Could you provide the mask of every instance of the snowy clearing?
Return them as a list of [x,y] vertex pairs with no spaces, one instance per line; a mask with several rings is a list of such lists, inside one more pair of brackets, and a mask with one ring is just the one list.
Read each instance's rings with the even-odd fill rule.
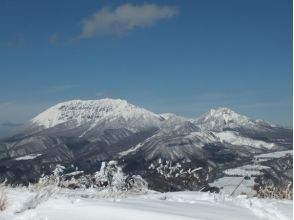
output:
[[202,220],[256,220],[260,219],[277,220],[288,220],[292,219],[292,201],[267,199],[248,198],[240,196],[236,197],[231,197],[220,194],[214,194],[195,192],[185,192],[163,193],[150,192],[144,195],[132,195],[107,198],[100,197],[98,192],[87,190],[83,191],[67,190],[58,191],[47,197],[42,196],[36,197],[37,191],[30,191],[25,188],[8,188],[6,191],[8,198],[8,208],[4,212],[0,213],[0,220],[62,220],[66,219],[77,220],[83,219],[84,220],[100,219],[107,220],[150,220],[154,220],[158,219],[163,220],[183,220],[187,219]]
[[256,165],[252,164],[247,164],[249,165],[246,165],[235,168],[225,170],[223,173],[230,176],[255,176],[260,175],[262,174],[261,170],[266,169],[270,169],[270,167],[264,166],[257,164]]
[[[262,170],[270,169],[271,168],[260,164],[260,162],[266,161],[275,158],[279,158],[288,155],[288,154],[293,155],[293,150],[287,150],[285,151],[280,151],[262,154],[256,155],[250,164],[245,165],[225,170],[224,172],[225,176],[215,180],[214,182],[210,183],[211,186],[215,186],[220,188],[221,193],[224,193],[229,195],[236,189],[233,195],[240,195],[245,194],[253,197],[257,193],[253,189],[254,183],[255,185],[254,178],[257,176],[262,175]],[[248,179],[244,179],[247,175]]]
[[31,154],[29,155],[28,155],[20,157],[15,158],[14,160],[31,160],[36,158],[42,155],[43,154]]
[[284,150],[286,151],[281,151],[273,152],[269,153],[261,154],[254,156],[255,159],[267,159],[278,158],[283,157],[287,155],[293,155],[293,150]]
[[238,132],[228,131],[225,131],[221,132],[214,132],[214,135],[218,137],[220,140],[221,141],[226,143],[230,143],[234,145],[245,146],[249,146],[257,148],[262,148],[271,149],[275,147],[276,145],[273,143],[269,143],[262,141],[240,136]]
[[[234,192],[234,195],[242,195],[242,194],[245,194],[251,196],[255,195],[257,193],[253,190],[254,178],[252,178],[245,180],[244,177],[231,177],[227,176],[218,179],[209,185],[219,187],[221,190],[221,192],[228,195],[231,195]],[[236,188],[240,184],[240,186],[237,189]],[[235,189],[237,190],[234,192]]]

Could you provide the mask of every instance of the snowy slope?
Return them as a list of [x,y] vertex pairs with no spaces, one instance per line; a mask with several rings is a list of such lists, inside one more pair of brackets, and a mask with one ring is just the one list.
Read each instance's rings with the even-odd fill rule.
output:
[[140,108],[128,103],[127,101],[118,99],[102,99],[98,100],[74,100],[66,102],[60,103],[54,106],[43,112],[31,120],[32,123],[45,128],[49,128],[64,123],[72,121],[72,126],[78,127],[84,124],[90,123],[92,127],[96,126],[98,123],[106,120],[110,122],[118,119],[123,120],[129,122],[129,127],[155,126],[159,126],[161,120],[163,120],[160,116],[153,113],[142,108]]
[[244,137],[237,132],[231,131],[224,131],[222,132],[214,132],[214,135],[218,137],[222,142],[228,143],[233,145],[242,146],[248,146],[252,147],[257,148],[274,149],[273,148],[277,147],[277,145],[273,143],[269,143],[264,141],[259,140],[255,140],[251,138],[245,137]]
[[266,129],[268,127],[274,127],[274,125],[268,123],[262,120],[253,120],[245,116],[239,114],[230,109],[223,107],[219,107],[221,108],[212,109],[195,120],[195,123],[203,130],[223,131],[225,129],[245,128],[247,129],[262,130]]
[[256,159],[263,160],[270,160],[270,159],[283,157],[287,155],[293,155],[293,150],[287,150],[285,151],[281,151],[269,153],[264,154],[260,154],[253,157]]
[[169,160],[175,161],[183,159],[192,159],[196,154],[199,158],[203,153],[203,148],[206,144],[211,143],[217,143],[218,139],[212,132],[208,131],[200,131],[199,127],[190,122],[184,121],[185,122],[178,123],[174,125],[168,122],[164,127],[152,136],[148,138],[134,147],[120,153],[121,156],[125,156],[129,154],[133,154],[137,153],[143,155],[144,155],[144,159],[150,160],[154,159],[158,157],[163,158]]
[[96,219],[109,220],[151,220],[191,220],[249,220],[289,220],[293,218],[292,205],[292,201],[287,201],[239,197],[230,197],[226,196],[195,192],[162,193],[149,193],[145,195],[134,195],[104,198],[99,198],[99,194],[94,192],[90,193],[85,191],[80,194],[75,191],[71,191],[59,192],[48,198],[44,199],[39,199],[40,201],[35,208],[24,208],[28,201],[32,201],[36,193],[21,189],[12,189],[7,191],[10,203],[6,211],[0,213],[0,219],[5,220],[62,220],[66,219],[77,220],[92,220]]
[[[207,113],[196,119],[189,119],[169,113],[163,114],[157,114],[131,104],[124,100],[106,98],[108,99],[94,100],[74,100],[60,103],[41,113],[31,120],[32,125],[45,129],[57,127],[62,130],[79,129],[80,136],[87,137],[87,134],[95,135],[95,133],[103,131],[106,129],[114,129],[123,128],[133,132],[144,130],[151,128],[160,128],[169,132],[172,132],[182,126],[183,123],[190,123],[198,127],[203,131],[217,131],[219,132],[228,129],[243,129],[250,130],[265,131],[271,128],[276,128],[272,125],[262,120],[252,120],[245,116],[239,114],[227,108],[222,108],[212,109]],[[190,130],[193,132],[194,128]]]

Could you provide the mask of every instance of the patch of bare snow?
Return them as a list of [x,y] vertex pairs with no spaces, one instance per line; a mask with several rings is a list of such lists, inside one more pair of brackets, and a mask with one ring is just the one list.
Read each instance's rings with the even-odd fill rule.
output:
[[43,154],[29,154],[31,155],[27,155],[20,157],[14,158],[14,160],[31,160],[36,158],[42,155]]
[[255,140],[250,138],[240,136],[238,133],[239,132],[229,131],[224,131],[222,132],[214,132],[214,135],[218,137],[222,142],[229,143],[234,145],[243,146],[249,146],[257,148],[262,148],[271,149],[277,146],[273,143],[270,143],[259,140]]
[[[258,220],[262,219],[275,220],[290,220],[293,216],[292,209],[293,201],[267,199],[247,198],[243,196],[232,197],[221,194],[213,194],[197,192],[185,192],[163,193],[150,192],[144,195],[128,195],[113,197],[99,197],[99,193],[89,190],[83,192],[74,190],[63,190],[53,195],[48,199],[43,201],[35,207],[24,211],[20,213],[15,212],[29,199],[33,197],[36,192],[27,190],[26,188],[10,188],[6,190],[9,200],[9,205],[6,211],[0,213],[0,220],[62,220],[66,219],[77,220],[92,220],[96,219],[109,220],[151,220],[212,220]],[[83,194],[89,196],[82,196]]]

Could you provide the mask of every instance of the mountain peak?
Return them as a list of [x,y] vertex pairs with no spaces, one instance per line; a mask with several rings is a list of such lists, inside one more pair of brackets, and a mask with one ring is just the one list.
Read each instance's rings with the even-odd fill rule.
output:
[[219,108],[211,109],[206,115],[207,118],[211,117],[215,118],[219,118],[223,119],[226,123],[233,120],[237,120],[241,119],[246,120],[250,120],[245,116],[241,115],[230,109],[225,107],[217,107]]
[[235,113],[233,110],[226,107],[217,107],[212,109],[209,111],[219,112],[234,113]]
[[253,120],[245,116],[241,115],[230,109],[225,107],[220,107],[212,109],[195,120],[188,119],[172,114],[155,114],[143,108],[138,107],[129,103],[125,100],[119,99],[103,98],[105,99],[93,100],[72,100],[59,103],[53,106],[41,113],[31,120],[32,125],[44,128],[50,128],[63,123],[67,129],[75,128],[84,125],[94,128],[99,124],[103,124],[110,128],[114,129],[120,127],[126,127],[132,130],[137,130],[144,127],[165,127],[188,121],[195,123],[203,130],[221,131],[227,128],[233,129],[238,128],[262,129],[273,126],[263,121]]
[[241,115],[230,109],[225,107],[217,107],[219,108],[212,109],[198,118],[197,120],[196,118],[196,123],[204,130],[223,130],[223,128],[227,128],[227,127],[231,128],[243,126],[252,126],[254,125],[253,121],[248,118],[248,117]]
[[125,100],[121,99],[103,98],[105,99],[87,100],[76,99],[67,101],[59,103],[55,105],[57,107],[69,105],[90,105],[94,104],[105,105],[126,105],[130,104]]
[[230,109],[225,107],[220,107],[212,109],[195,120],[196,124],[203,130],[223,131],[225,129],[237,129],[241,128],[255,130],[266,130],[273,127],[277,127],[276,126],[267,122],[263,120],[255,120],[251,119],[247,116],[241,115]]
[[117,118],[122,118],[125,120],[132,118],[146,118],[150,117],[155,118],[160,118],[156,114],[128,103],[126,100],[105,98],[106,99],[92,100],[72,100],[56,104],[43,112],[31,120],[32,123],[47,128],[53,127],[66,122],[73,121],[76,127],[85,123],[95,123],[102,120],[106,118],[112,119]]

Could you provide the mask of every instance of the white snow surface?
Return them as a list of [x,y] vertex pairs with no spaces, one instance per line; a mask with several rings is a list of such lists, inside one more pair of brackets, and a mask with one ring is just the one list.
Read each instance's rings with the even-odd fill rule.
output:
[[[219,187],[221,192],[230,195],[234,192],[234,195],[238,195],[245,194],[251,196],[257,195],[254,189],[255,181],[254,182],[255,177],[263,174],[262,170],[270,169],[270,167],[260,164],[260,162],[268,160],[272,158],[279,158],[284,156],[288,154],[292,155],[294,151],[290,150],[285,151],[280,151],[263,154],[256,155],[250,164],[245,165],[225,170],[224,172],[225,176],[215,180],[208,185]],[[247,176],[248,178],[243,178]]]
[[37,116],[31,120],[32,123],[47,128],[53,127],[60,124],[67,122],[72,122],[72,126],[75,127],[88,123],[93,127],[101,121],[103,120],[112,121],[119,118],[128,121],[132,120],[142,124],[146,126],[150,125],[154,126],[158,126],[163,118],[147,110],[138,107],[128,103],[127,101],[119,99],[113,99],[105,98],[107,99],[93,100],[74,100],[60,103],[52,107],[41,113]]
[[272,127],[276,126],[262,120],[253,120],[245,116],[239,114],[230,109],[223,107],[218,107],[220,108],[212,109],[195,120],[196,124],[201,127],[202,130],[210,130],[221,131],[225,128],[233,128],[244,127],[254,129],[260,128],[264,126],[268,126]]
[[[216,180],[212,183],[210,183],[211,186],[215,186],[220,188],[221,189],[221,193],[228,195],[234,194],[234,196],[239,195],[245,194],[249,196],[253,196],[257,193],[255,192],[257,191],[253,190],[254,183],[255,185],[254,178],[246,179],[245,180],[243,176],[225,176]],[[240,185],[238,188],[237,186],[240,184]]]
[[148,123],[153,125],[160,126],[164,120],[169,122],[165,126],[181,122],[188,121],[197,125],[203,130],[208,130],[221,131],[225,128],[229,128],[244,127],[248,128],[259,129],[265,126],[269,126],[273,127],[276,126],[262,120],[252,120],[245,116],[239,114],[227,108],[222,107],[213,109],[196,119],[185,118],[171,113],[157,114],[131,104],[125,100],[105,98],[106,99],[94,100],[73,100],[64,102],[53,106],[41,113],[31,120],[33,124],[48,128],[64,123],[68,123],[67,126],[77,127],[86,123],[90,123],[93,128],[99,121],[106,120],[110,121],[119,118],[129,121],[132,119],[137,120],[140,124]]
[[261,154],[254,156],[254,158],[262,159],[266,159],[277,158],[283,157],[289,154],[289,155],[293,155],[293,150],[284,150],[286,151],[281,151],[273,152],[269,153]]
[[185,136],[186,138],[195,139],[195,138],[199,140],[200,140],[201,144],[202,142],[202,147],[205,145],[203,144],[212,143],[213,143],[217,141],[216,137],[213,132],[207,131],[203,131],[205,132],[192,132],[186,136]]
[[[203,146],[207,143],[212,143],[216,141],[216,138],[212,132],[207,131],[203,132],[192,132],[182,138],[192,140],[197,140],[198,144],[197,146],[198,148],[205,147]],[[154,137],[152,136],[148,138],[145,141],[140,143],[134,147],[120,153],[121,156],[123,156],[136,151],[140,148],[151,139]],[[159,135],[157,134],[153,135],[155,136]]]
[[255,164],[250,164],[246,165],[235,168],[225,170],[224,173],[230,176],[243,176],[241,177],[248,176],[255,176],[260,175],[262,174],[261,170],[271,169],[269,168],[271,167],[264,166],[259,164],[253,165]]
[[31,160],[36,158],[42,155],[43,154],[31,154],[29,155],[28,155],[20,157],[14,158],[14,160]]
[[173,124],[179,123],[188,122],[186,121],[193,122],[194,122],[194,119],[184,117],[176,115],[177,114],[169,113],[163,113],[158,115],[163,118],[164,120],[165,118],[165,122],[168,122],[170,124],[175,123]]
[[262,148],[271,149],[277,146],[275,145],[277,144],[265,142],[260,140],[256,140],[249,138],[241,136],[238,132],[230,131],[224,131],[222,132],[214,132],[214,135],[218,137],[220,140],[220,141],[228,143],[235,145],[242,146],[249,146],[257,148]]
[[237,220],[290,220],[293,216],[292,206],[294,202],[287,200],[259,199],[255,198],[247,198],[243,196],[234,197],[226,196],[222,194],[213,194],[197,192],[185,192],[163,193],[150,192],[144,195],[130,195],[111,197],[99,197],[99,193],[92,191],[80,191],[66,190],[55,193],[49,197],[38,197],[40,201],[32,206],[27,201],[33,201],[36,196],[36,192],[21,188],[11,189],[5,189],[8,196],[9,205],[6,210],[0,213],[0,220],[62,220],[66,219],[77,220],[92,220],[96,219],[107,220],[180,220]]

